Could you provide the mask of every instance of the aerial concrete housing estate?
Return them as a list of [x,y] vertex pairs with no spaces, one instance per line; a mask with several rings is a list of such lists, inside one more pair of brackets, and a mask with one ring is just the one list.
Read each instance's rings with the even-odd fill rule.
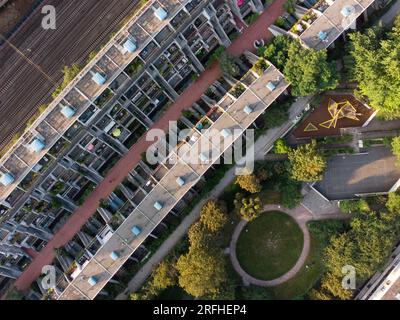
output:
[[[24,271],[37,251],[41,250],[114,165],[205,68],[210,57],[220,45],[228,46],[237,35],[246,16],[263,10],[267,2],[258,0],[245,1],[239,6],[238,1],[210,0],[158,0],[150,2],[80,74],[63,92],[0,162],[0,286],[7,286]],[[37,280],[37,289],[30,293],[31,298],[49,297],[53,299],[93,299],[100,294],[108,294],[103,289],[127,261],[141,261],[148,253],[146,243],[162,234],[170,216],[179,214],[198,191],[215,163],[229,145],[219,149],[211,144],[210,150],[194,155],[199,162],[182,160],[177,155],[181,144],[167,156],[179,160],[173,165],[166,163],[154,166],[143,160],[101,206],[70,242],[56,252],[57,288],[48,293]],[[256,55],[248,53],[242,60],[244,70],[240,80],[224,77],[214,83],[202,97],[184,113],[178,123],[178,130],[192,129],[185,143],[193,150],[206,139],[210,139],[207,133],[212,129],[220,130],[222,139],[228,138],[235,129],[244,132],[289,86],[280,72],[271,64],[260,74],[251,67],[257,60]],[[322,0],[317,2],[304,1],[302,6],[297,5],[295,14],[284,17],[293,26],[292,33],[275,26],[270,29],[275,34],[288,34],[300,40],[304,46],[319,49],[328,48],[347,28],[355,28],[357,19],[369,8],[374,0]]]
[[[105,176],[109,170],[148,129],[204,68],[209,57],[221,45],[228,46],[238,30],[229,5],[224,1],[184,1],[162,0],[149,2],[143,10],[102,51],[63,92],[0,161],[0,213],[2,222],[0,228],[0,273],[3,286],[11,279],[16,279],[32,259],[32,252],[41,250],[85,198]],[[100,208],[98,213],[90,219],[74,241],[65,250],[70,252],[60,256],[60,267],[66,272],[81,252],[95,244],[101,245],[112,231],[110,224],[111,214]],[[127,199],[135,198],[133,203],[137,203],[146,191],[145,182],[149,179],[152,169],[142,162],[131,174],[119,191],[120,195],[112,194],[109,204],[127,213],[132,209],[127,203],[120,209]],[[213,100],[206,95],[191,108],[194,115],[200,119],[210,110]],[[233,6],[239,19],[264,8],[261,0],[247,2],[242,14],[237,6]],[[195,120],[183,119],[185,127],[192,127]],[[224,90],[221,83],[212,88],[218,94]]]

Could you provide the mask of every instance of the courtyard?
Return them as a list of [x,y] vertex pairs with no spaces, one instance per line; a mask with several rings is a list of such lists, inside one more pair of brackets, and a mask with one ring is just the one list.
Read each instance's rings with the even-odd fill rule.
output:
[[272,280],[277,278],[288,272],[296,263],[301,254],[304,240],[302,231],[294,219],[285,213],[275,211],[265,213],[255,220],[249,223],[242,232],[237,243],[236,251],[239,262],[243,269],[249,274],[257,279],[266,280]]

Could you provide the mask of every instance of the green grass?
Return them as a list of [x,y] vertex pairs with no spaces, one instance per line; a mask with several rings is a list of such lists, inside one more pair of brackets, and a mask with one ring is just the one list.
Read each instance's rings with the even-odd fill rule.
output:
[[263,280],[271,280],[280,277],[291,269],[295,264],[300,256],[303,246],[303,233],[293,218],[283,213],[274,211],[265,213],[258,218],[247,225],[239,238],[236,250],[238,259],[243,269],[254,277]]
[[312,235],[311,236],[310,253],[305,263],[299,272],[293,278],[286,282],[270,289],[274,294],[275,299],[280,300],[289,300],[305,295],[317,282],[323,274],[323,265],[321,261],[322,255],[322,248],[319,244],[317,239]]
[[341,233],[346,229],[346,225],[343,221],[329,220],[317,221],[309,222],[307,226],[310,232],[310,250],[309,255],[300,271],[290,280],[276,287],[269,288],[273,294],[275,299],[280,300],[290,300],[306,296],[307,292],[315,286],[319,281],[324,272],[324,266],[322,261],[324,248],[325,249],[332,235]]

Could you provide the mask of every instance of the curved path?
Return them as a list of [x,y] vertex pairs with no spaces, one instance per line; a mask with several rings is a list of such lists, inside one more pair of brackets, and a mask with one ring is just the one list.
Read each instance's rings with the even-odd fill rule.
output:
[[[268,205],[264,207],[264,212],[273,211],[279,211],[287,214],[296,220],[304,235],[304,245],[300,256],[294,267],[285,274],[278,278],[271,280],[261,280],[253,277],[243,270],[237,258],[236,249],[237,242],[242,231],[244,229],[248,222],[244,220],[240,222],[234,231],[230,245],[230,258],[233,266],[236,271],[242,278],[245,283],[251,284],[263,287],[270,287],[279,285],[286,282],[295,276],[302,268],[308,256],[310,249],[310,235],[306,224],[308,221],[315,220],[314,216],[303,206],[301,205],[293,209],[287,209],[277,205]],[[333,214],[324,216],[325,219],[334,218],[344,218],[338,214]]]

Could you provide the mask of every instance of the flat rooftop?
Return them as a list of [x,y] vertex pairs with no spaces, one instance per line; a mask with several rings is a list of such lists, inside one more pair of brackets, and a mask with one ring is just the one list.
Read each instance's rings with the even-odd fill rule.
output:
[[[4,203],[7,198],[11,193],[49,150],[79,118],[89,107],[93,108],[93,102],[122,74],[126,66],[143,51],[157,33],[170,23],[184,6],[191,2],[187,0],[150,0],[139,14],[130,21],[99,54],[90,64],[86,66],[67,88],[52,102],[46,110],[8,152],[0,160],[0,174],[8,172],[14,176],[14,182],[7,186],[0,185],[0,203]],[[26,146],[36,137],[40,137],[45,143],[45,148],[39,153],[30,153]],[[138,48],[134,53],[124,52],[122,45],[129,38],[133,38],[137,43]],[[75,109],[76,113],[73,117],[67,119],[60,111],[63,106],[69,106]],[[169,14],[163,22],[155,17],[155,9],[162,7]],[[98,73],[107,79],[103,85],[97,84],[93,79],[93,75]],[[136,30],[142,30],[142,36],[136,37]],[[204,7],[204,3],[194,2],[199,8]]]
[[[327,9],[322,13],[314,7],[313,12],[317,13],[319,17],[300,35],[300,39],[307,47],[319,50],[326,48],[334,42],[341,34],[344,31],[355,22],[358,17],[375,1],[373,0],[337,0],[331,1],[327,0],[328,3],[331,3]],[[346,7],[350,10],[351,14],[346,18],[341,12]],[[321,31],[326,33],[326,38],[321,41],[319,34]]]
[[[263,75],[259,78],[226,110],[220,110],[224,113],[206,130],[201,132],[200,138],[192,145],[188,144],[185,152],[178,156],[178,160],[164,176],[144,198],[129,216],[89,262],[80,273],[60,296],[60,300],[81,299],[94,299],[111,278],[141,244],[182,198],[198,181],[200,176],[204,174],[220,157],[226,149],[226,144],[215,145],[209,133],[211,130],[236,129],[243,131],[248,128],[269,105],[286,90],[289,85],[284,79],[282,74],[274,66],[270,65]],[[201,152],[207,156],[208,161],[199,162],[200,145],[207,148],[201,148]],[[243,110],[250,102],[248,94],[251,98],[252,113],[246,114]],[[273,92],[265,86],[270,82],[274,82],[275,88]],[[116,261],[111,258],[112,252],[121,253]],[[94,277],[98,281],[93,285],[89,285],[88,280]],[[182,187],[177,183],[177,178],[182,178],[185,183]],[[133,227],[138,227],[140,232],[137,236],[132,231]],[[160,205],[158,209],[156,203]]]
[[330,160],[323,180],[313,186],[326,197],[330,200],[339,200],[355,198],[358,194],[379,193],[389,192],[400,178],[400,168],[396,166],[396,158],[389,147],[374,147],[368,149],[368,153],[351,155],[337,156]]

